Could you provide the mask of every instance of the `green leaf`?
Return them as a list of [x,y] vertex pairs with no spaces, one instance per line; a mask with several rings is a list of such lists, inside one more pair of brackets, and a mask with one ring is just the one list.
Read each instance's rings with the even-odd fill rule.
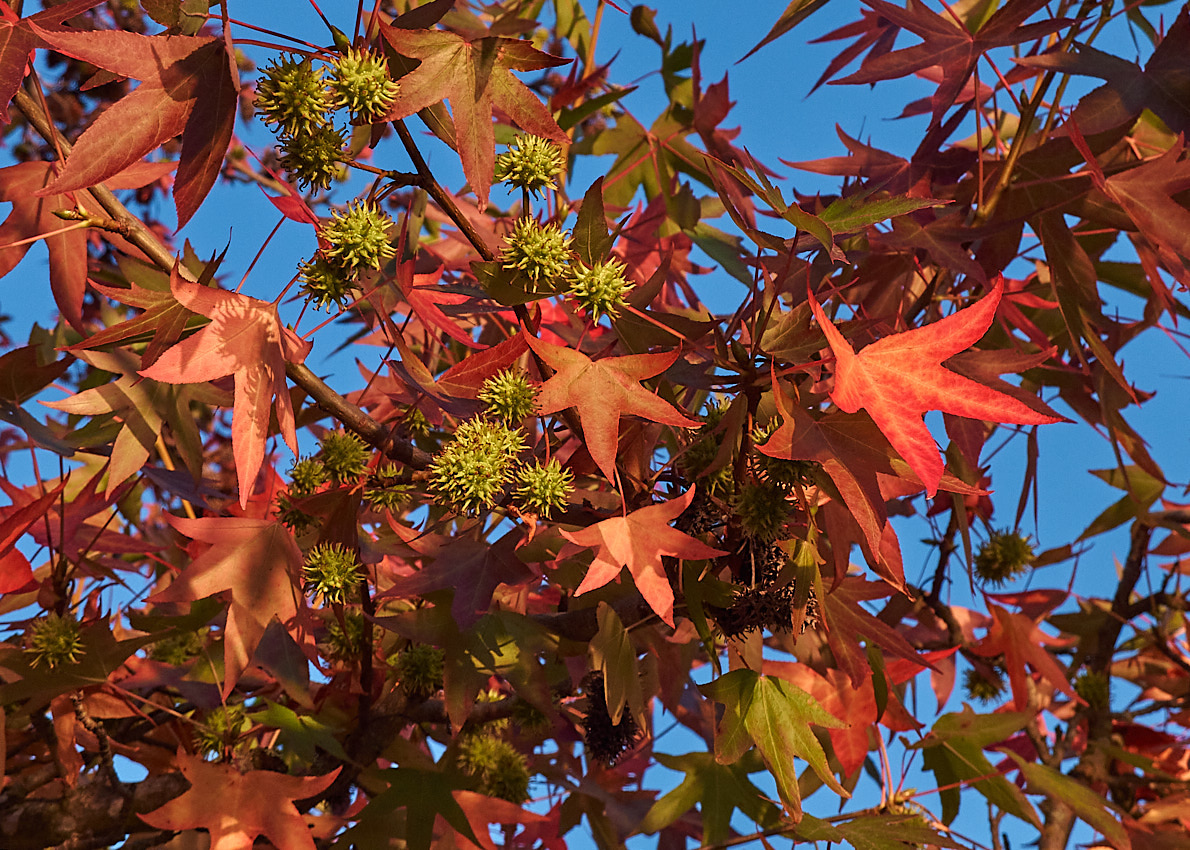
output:
[[384,772],[383,777],[389,781],[389,788],[373,799],[365,809],[357,825],[339,837],[336,846],[377,847],[390,846],[390,838],[401,837],[394,823],[393,813],[400,809],[406,809],[403,834],[405,846],[412,850],[428,850],[432,846],[435,817],[439,815],[456,831],[476,845],[480,844],[462,808],[453,796],[452,791],[465,789],[465,785],[461,778],[456,779],[444,773],[403,767]]
[[1024,726],[1028,718],[1022,713],[1001,713],[979,716],[968,705],[961,714],[950,713],[939,718],[928,737],[912,745],[912,749],[922,749],[924,767],[934,773],[939,787],[950,786],[940,792],[943,823],[950,824],[958,814],[962,791],[956,783],[968,783],[994,806],[1040,828],[1041,823],[1034,809],[1019,788],[999,773],[983,753],[983,749],[1004,740]]
[[1004,750],[1020,768],[1032,792],[1042,794],[1071,808],[1077,816],[1102,834],[1114,846],[1123,850],[1130,850],[1131,844],[1129,837],[1114,808],[1105,798],[1074,778],[1065,775],[1046,765],[1027,762],[1011,750]]
[[929,845],[934,845],[962,850],[962,846],[955,843],[940,833],[928,827],[920,815],[868,814],[836,825],[837,829],[856,850],[904,850]]
[[877,223],[921,209],[946,205],[951,201],[929,198],[913,198],[906,196],[889,197],[871,201],[866,200],[871,195],[866,193],[835,200],[818,216],[836,235],[855,232]]
[[350,757],[335,737],[335,730],[313,717],[298,714],[289,708],[265,699],[266,708],[248,715],[252,721],[282,731],[281,739],[286,749],[291,749],[300,760],[308,763],[316,757],[318,748],[331,755],[344,761],[350,761]]
[[721,162],[715,162],[716,167],[728,172],[752,191],[774,211],[800,231],[806,232],[819,241],[833,260],[845,260],[843,253],[834,243],[834,237],[831,227],[820,218],[803,210],[795,203],[786,202],[780,190],[771,184],[759,166],[754,164],[758,180],[754,179],[741,168],[736,168]]
[[665,828],[699,804],[703,827],[702,840],[704,845],[721,842],[730,835],[730,820],[736,808],[763,829],[780,822],[780,812],[746,776],[764,769],[764,764],[753,750],[737,761],[723,766],[710,753],[694,752],[679,756],[656,753],[657,761],[668,769],[685,772],[683,781],[655,803],[636,830],[641,833],[651,834]]
[[604,261],[612,247],[612,240],[607,227],[603,199],[603,176],[594,181],[585,194],[577,218],[573,232],[574,248],[582,262],[590,268]]
[[1153,505],[1165,489],[1165,484],[1138,466],[1131,465],[1120,468],[1089,471],[1114,488],[1125,490],[1128,494],[1106,509],[1094,519],[1077,539],[1081,541],[1105,532],[1133,519]]
[[610,605],[601,601],[597,609],[598,632],[590,644],[593,666],[603,672],[607,707],[613,725],[619,725],[623,709],[627,706],[640,726],[644,729],[646,722],[644,701],[637,668],[637,654],[620,619]]
[[746,286],[753,286],[754,276],[740,257],[740,253],[742,241],[740,237],[729,234],[712,226],[704,221],[699,221],[695,226],[686,231],[695,244],[714,260],[719,263],[723,270]]
[[638,86],[631,86],[624,88],[616,88],[600,96],[585,101],[575,108],[563,109],[557,121],[558,125],[564,130],[568,130],[577,125],[594,113],[616,102],[636,90]]
[[822,781],[843,798],[851,796],[836,780],[827,763],[826,755],[809,726],[814,725],[833,728],[846,728],[845,724],[828,713],[810,694],[779,678],[762,675],[750,670],[740,668],[700,688],[703,694],[728,706],[716,739],[716,754],[721,764],[737,760],[747,748],[749,739],[754,743],[776,780],[781,797],[796,818],[801,814],[800,795],[793,757],[805,760]]
[[766,45],[780,37],[791,30],[819,9],[826,5],[827,0],[792,0],[765,37],[750,50],[740,61],[746,59]]

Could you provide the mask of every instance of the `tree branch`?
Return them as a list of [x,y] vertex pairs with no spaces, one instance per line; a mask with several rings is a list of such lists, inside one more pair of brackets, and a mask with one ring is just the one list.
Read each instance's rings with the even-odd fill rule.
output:
[[[417,469],[428,468],[431,457],[411,443],[398,440],[390,432],[361,409],[346,400],[303,364],[287,363],[287,375],[298,385],[324,410],[372,445],[382,449],[391,457]],[[175,267],[175,257],[172,251],[165,245],[101,183],[87,190],[120,229],[121,233],[163,271],[169,272]],[[17,91],[13,102],[25,116],[31,125],[48,143],[57,145],[67,155],[72,146],[52,124],[34,97],[22,89]],[[179,274],[193,282],[194,278],[184,266],[179,266]]]

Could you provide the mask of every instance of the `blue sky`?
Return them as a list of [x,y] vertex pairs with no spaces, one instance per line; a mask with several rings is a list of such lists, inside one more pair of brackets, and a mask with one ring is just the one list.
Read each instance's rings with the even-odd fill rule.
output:
[[[911,79],[876,86],[825,86],[807,98],[812,83],[845,42],[809,46],[806,42],[856,18],[860,7],[854,0],[836,0],[802,26],[740,64],[736,62],[761,39],[786,5],[786,0],[751,0],[735,4],[714,0],[664,0],[655,4],[660,29],[672,26],[676,42],[696,36],[707,40],[701,59],[704,86],[728,76],[736,106],[723,125],[744,128],[736,143],[785,176],[784,191],[827,192],[836,187],[829,179],[783,167],[777,160],[801,161],[846,153],[835,134],[835,125],[875,146],[904,155],[912,150],[925,126],[926,118],[895,119],[904,104],[933,90],[928,82]],[[1038,527],[1026,526],[1044,548],[1068,542],[1119,494],[1086,472],[1090,468],[1112,468],[1116,462],[1109,441],[1083,426],[1059,425],[1041,428],[1040,509]],[[1172,482],[1190,481],[1190,456],[1184,424],[1187,360],[1167,338],[1153,334],[1124,348],[1125,373],[1142,389],[1158,393],[1140,412],[1129,410],[1128,420],[1152,441],[1151,451]],[[251,186],[219,187],[182,234],[205,257],[232,244],[222,271],[231,286],[238,281],[279,216],[259,190]],[[625,102],[647,125],[665,102],[661,82],[652,72],[660,57],[656,44],[633,33],[627,18],[609,7],[605,13],[597,60],[605,63],[618,53],[610,71],[613,82],[641,85]],[[32,321],[47,323],[54,310],[45,281],[45,252],[40,246],[0,286],[0,311],[15,317],[5,328],[16,340],[23,340]],[[271,300],[316,247],[312,229],[287,221],[263,254],[243,291]],[[325,43],[325,29],[308,4],[295,0],[230,0],[231,15]],[[1075,591],[1101,592],[1128,548],[1126,532],[1098,537],[1080,558]],[[336,343],[320,337],[308,363],[342,392],[360,383],[352,357],[373,356],[366,350],[328,358]],[[1010,494],[1000,511],[1012,511],[1023,468],[1023,441],[1017,441],[995,458],[996,487]],[[731,309],[745,292],[738,282],[718,271],[695,281],[712,310]],[[929,532],[919,520],[899,526],[909,579],[932,567],[927,548],[914,542]],[[455,189],[463,182],[453,153],[441,146],[427,144],[429,161],[447,185]],[[349,30],[356,3],[352,0],[328,0],[321,5],[331,19]],[[965,808],[977,816],[960,828],[979,840],[987,838],[981,804],[972,799]],[[1112,45],[1127,58],[1140,58],[1125,28],[1111,31]],[[676,732],[663,740],[663,750],[681,753],[695,744]],[[1047,586],[1065,586],[1069,562],[1037,580]],[[831,815],[835,804],[823,793],[807,805],[810,812]],[[1122,297],[1109,303],[1125,316],[1139,311],[1139,305]],[[249,145],[266,145],[270,137],[260,132],[244,136]],[[257,47],[245,50],[262,65],[269,54]],[[666,771],[658,768],[653,787],[666,787]],[[963,604],[965,581],[955,582],[956,603]],[[570,194],[580,196],[589,180],[578,179]],[[405,169],[407,162],[380,160],[377,165]],[[381,158],[396,156],[392,145],[381,146]],[[906,783],[927,788],[931,777]],[[903,35],[898,46],[915,43],[913,37]],[[172,221],[172,209],[162,208],[161,217]],[[1003,515],[998,524],[1011,525],[1012,515]],[[572,846],[584,846],[575,831]],[[947,709],[960,708],[957,695]],[[301,329],[314,325],[309,314]]]

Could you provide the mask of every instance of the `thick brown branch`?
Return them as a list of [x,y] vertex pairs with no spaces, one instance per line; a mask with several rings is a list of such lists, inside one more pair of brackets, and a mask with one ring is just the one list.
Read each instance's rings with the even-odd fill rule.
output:
[[32,799],[14,800],[0,795],[0,845],[8,850],[40,850],[48,846],[63,845],[80,837],[105,842],[101,847],[123,840],[129,833],[146,828],[136,815],[157,809],[185,791],[189,785],[179,772],[151,776],[130,787],[130,797],[126,799],[122,794],[97,776],[84,776],[72,793],[59,800]]

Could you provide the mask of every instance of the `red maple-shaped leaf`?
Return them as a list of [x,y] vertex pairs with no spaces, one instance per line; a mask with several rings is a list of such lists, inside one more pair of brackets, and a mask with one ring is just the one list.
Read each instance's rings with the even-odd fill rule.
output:
[[393,49],[404,56],[422,61],[419,67],[400,79],[400,88],[387,117],[395,121],[446,99],[451,105],[456,144],[466,178],[476,194],[481,209],[486,205],[494,168],[493,108],[499,108],[524,131],[564,144],[570,141],[538,97],[510,71],[533,71],[562,65],[570,61],[539,51],[526,41],[499,37],[485,37],[470,41],[453,33],[439,30],[412,30],[383,25],[382,33]]
[[293,331],[281,325],[276,305],[236,293],[188,282],[175,275],[170,284],[174,296],[186,309],[212,319],[208,326],[164,352],[152,366],[139,373],[154,380],[176,384],[201,383],[234,374],[235,388],[232,434],[242,508],[246,505],[263,460],[273,398],[282,436],[296,455],[298,450],[292,409],[285,378],[285,362],[302,363],[312,344],[299,338]]
[[848,414],[864,408],[897,451],[923,483],[932,499],[942,478],[944,466],[937,447],[921,416],[927,411],[938,410],[968,418],[1019,424],[1046,424],[1061,421],[1061,416],[1040,413],[1022,402],[943,367],[943,361],[976,343],[990,327],[1003,291],[1003,280],[997,277],[993,291],[978,302],[930,325],[885,337],[856,353],[835,327],[811,293],[809,303],[835,357],[835,383],[829,397]]
[[178,532],[195,541],[212,545],[192,562],[168,587],[149,598],[152,603],[197,601],[217,593],[229,592],[230,598],[225,635],[225,680],[222,693],[226,697],[250,662],[254,651],[269,624],[275,619],[284,624],[292,624],[298,616],[302,596],[297,579],[304,557],[289,530],[283,525],[272,520],[220,517],[189,519],[166,515],[166,519]]
[[62,173],[43,193],[60,193],[95,185],[124,170],[159,146],[181,133],[182,146],[174,190],[179,229],[190,219],[214,184],[232,135],[239,87],[238,72],[223,39],[175,35],[147,36],[115,30],[89,32],[34,26],[36,34],[57,51],[121,75],[143,81],[136,89],[102,114],[77,140]]
[[24,588],[34,581],[30,563],[20,551],[15,548],[16,541],[38,521],[44,521],[48,511],[67,484],[64,480],[54,489],[23,505],[14,505],[0,509],[0,594],[10,593]]
[[144,822],[159,829],[172,830],[206,829],[210,835],[210,850],[251,850],[257,836],[265,836],[276,847],[291,850],[314,850],[315,844],[306,821],[293,804],[294,800],[310,797],[325,791],[335,779],[341,768],[322,776],[292,776],[272,771],[249,771],[242,773],[232,765],[206,762],[199,756],[179,752],[174,760],[191,787],[186,792],[153,811],[139,815]]
[[44,45],[32,25],[54,25],[98,5],[101,0],[72,0],[38,12],[26,18],[18,18],[7,4],[0,6],[0,124],[9,124],[8,107],[19,87],[33,58],[33,50]]
[[949,109],[974,71],[980,57],[993,48],[1018,44],[1048,35],[1068,24],[1066,19],[1054,18],[1025,25],[1027,19],[1046,5],[1045,0],[1010,0],[973,33],[957,21],[948,10],[938,13],[931,10],[921,0],[909,0],[906,8],[881,0],[864,0],[880,17],[914,33],[924,39],[922,44],[870,57],[855,74],[833,82],[840,84],[863,84],[905,76],[932,66],[940,66],[944,78],[931,99],[934,124]]
[[[1173,199],[1190,187],[1190,160],[1183,156],[1185,149],[1184,137],[1180,135],[1173,145],[1162,155],[1107,179],[1102,187],[1107,195],[1124,209],[1136,224],[1141,233],[1155,244],[1163,258],[1168,258],[1171,268],[1177,270],[1184,269],[1184,264],[1178,258],[1190,256],[1190,213]],[[1183,284],[1187,283],[1184,272],[1180,277]]]
[[[45,195],[43,191],[54,179],[56,164],[47,162],[27,162],[0,169],[0,201],[13,203],[12,210],[0,227],[0,277],[6,275],[22,261],[35,239],[42,238],[49,252],[49,281],[57,306],[72,327],[82,331],[81,311],[87,281],[87,228],[65,221],[52,214],[58,210],[74,210],[78,208],[76,201],[57,193]],[[172,168],[170,163],[142,163],[109,181],[109,189],[138,188],[155,180]],[[96,204],[92,211],[99,212]]]
[[618,578],[623,567],[627,566],[639,592],[663,621],[672,628],[674,596],[661,559],[665,556],[694,560],[723,556],[728,553],[713,548],[669,525],[690,505],[696,490],[692,486],[684,495],[666,502],[641,508],[624,517],[613,517],[577,532],[561,532],[566,539],[584,548],[594,548],[597,554],[575,594],[579,595],[599,588]]
[[[871,727],[878,723],[893,731],[908,731],[921,728],[921,724],[906,710],[894,692],[889,694],[883,713],[878,709],[872,671],[858,683],[852,681],[840,670],[832,668],[821,674],[804,664],[766,660],[763,664],[764,673],[785,679],[813,696],[825,710],[846,724],[839,727],[827,727],[835,755],[843,769],[843,777],[852,776],[863,764],[872,745],[873,733],[880,734]],[[924,669],[926,664],[954,653],[955,649],[930,653],[915,660],[898,659],[887,663],[883,673],[890,685],[899,685],[912,679]]]
[[594,361],[579,351],[545,342],[526,333],[526,340],[534,352],[557,372],[543,386],[538,397],[539,413],[547,414],[571,407],[577,409],[588,451],[608,480],[614,482],[619,418],[626,414],[634,414],[649,420],[677,427],[698,427],[703,423],[689,418],[671,405],[640,386],[639,381],[661,374],[677,360],[678,351],[610,357]]
[[377,599],[396,597],[416,597],[447,588],[455,590],[450,612],[454,622],[462,629],[472,628],[489,609],[494,591],[501,583],[513,586],[526,583],[536,575],[516,556],[515,548],[525,539],[523,529],[513,529],[494,543],[467,537],[458,537],[421,533],[392,521],[390,526],[399,538],[426,561],[421,569],[408,575],[397,577],[389,589],[377,595]]
[[453,320],[444,313],[442,306],[455,306],[468,302],[471,297],[460,293],[447,292],[438,286],[444,269],[440,266],[430,273],[414,274],[414,261],[397,263],[394,281],[413,313],[428,330],[442,332],[472,349],[482,348],[459,323]]
[[[150,368],[164,352],[177,343],[188,321],[194,314],[174,298],[171,291],[147,288],[131,281],[128,289],[93,283],[93,287],[106,297],[145,310],[141,314],[100,331],[66,349],[70,351],[89,350],[139,340],[146,335],[150,337],[142,356],[142,368]],[[171,280],[179,277],[176,264],[171,273]]]
[[1072,699],[1077,699],[1067,674],[1045,646],[1067,647],[1078,641],[1075,637],[1061,638],[1048,635],[1040,629],[1040,622],[1048,612],[1065,598],[1065,594],[1055,594],[1051,605],[1033,616],[1026,613],[1015,613],[989,602],[989,610],[993,617],[993,622],[988,634],[971,650],[982,657],[992,658],[1002,654],[1013,697],[1013,706],[1015,711],[1028,711],[1027,665]]
[[884,498],[880,490],[877,473],[895,474],[890,461],[880,450],[884,442],[870,421],[865,418],[836,412],[815,420],[799,405],[791,403],[774,381],[774,397],[783,423],[758,451],[775,458],[819,462],[832,481],[865,537],[870,550],[877,551],[880,547],[883,531],[887,523],[887,512]]

